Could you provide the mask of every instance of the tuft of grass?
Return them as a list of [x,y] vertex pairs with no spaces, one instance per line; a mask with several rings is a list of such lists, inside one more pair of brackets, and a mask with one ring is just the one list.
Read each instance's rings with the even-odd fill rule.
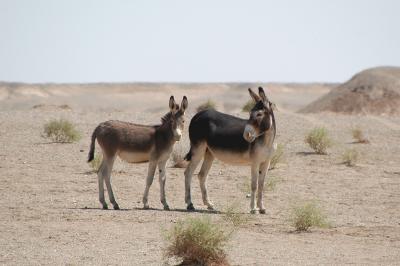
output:
[[196,110],[198,112],[209,109],[214,109],[214,110],[216,109],[216,105],[215,102],[209,99],[208,98],[207,102],[204,103],[198,106]]
[[224,211],[222,216],[221,216],[223,221],[224,221],[233,227],[233,230],[235,230],[246,224],[250,221],[250,216],[245,214],[241,213],[238,207],[239,203],[235,202],[229,205],[228,205]]
[[227,243],[230,238],[231,234],[224,231],[222,225],[214,223],[212,223],[209,217],[187,218],[184,220],[178,221],[171,231],[166,233],[165,238],[168,243],[164,251],[165,257],[170,258],[178,258],[182,259],[181,265],[229,265],[226,258],[226,253],[224,249]]
[[64,119],[60,119],[58,120],[52,120],[44,125],[44,136],[51,139],[52,141],[62,143],[71,143],[79,140],[81,137],[80,133],[70,121]]
[[328,131],[323,127],[318,127],[320,128],[315,128],[308,133],[305,139],[305,142],[318,154],[327,154],[327,149],[331,147],[334,144],[328,134]]
[[313,227],[319,227],[324,228],[329,226],[326,216],[322,212],[321,208],[313,201],[310,201],[305,203],[294,206],[291,211],[290,221],[292,226],[298,231],[306,231]]
[[278,144],[276,149],[274,153],[270,163],[269,170],[274,169],[275,169],[277,164],[282,162],[284,158],[284,145],[282,144]]
[[90,162],[89,163],[90,167],[94,170],[93,171],[97,173],[98,172],[102,162],[102,158],[103,159],[101,154],[100,153],[96,153],[93,160]]
[[343,153],[342,157],[343,163],[347,166],[351,167],[356,165],[359,159],[359,152],[355,149],[348,149]]
[[247,101],[242,108],[242,111],[245,112],[250,112],[251,110],[255,105],[256,104],[254,100],[252,99],[251,99]]
[[364,134],[361,128],[357,127],[354,127],[351,132],[354,140],[355,140],[356,143],[361,143],[365,144],[369,143],[369,140],[367,138]]

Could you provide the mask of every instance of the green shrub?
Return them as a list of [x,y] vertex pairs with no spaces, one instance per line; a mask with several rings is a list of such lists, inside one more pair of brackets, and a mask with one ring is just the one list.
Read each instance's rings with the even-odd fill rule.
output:
[[[266,192],[270,191],[274,191],[278,183],[281,182],[281,178],[276,176],[272,176],[267,174],[264,185],[263,191]],[[247,193],[245,194],[251,193],[251,186],[250,182],[247,181],[238,186],[242,192]]]
[[346,165],[350,167],[356,165],[359,159],[359,152],[355,149],[347,149],[343,154],[342,156],[343,162]]
[[198,112],[209,109],[214,109],[214,110],[216,109],[216,105],[215,102],[209,99],[210,100],[206,100],[208,101],[198,106],[196,110],[198,111],[196,112]]
[[239,204],[235,202],[227,206],[222,215],[222,220],[226,222],[232,226],[234,230],[249,222],[250,218],[250,216],[246,214],[241,213],[238,207]]
[[183,260],[182,265],[228,265],[224,248],[231,235],[226,233],[221,225],[212,223],[209,217],[202,217],[200,218],[187,218],[183,221],[179,221],[165,237],[168,243],[167,247],[165,249],[165,256],[169,258],[175,257]]
[[327,149],[333,145],[332,141],[328,135],[328,134],[327,130],[323,127],[318,127],[320,128],[315,128],[309,132],[305,139],[305,142],[318,154],[327,154]]
[[100,153],[96,153],[93,160],[90,162],[89,163],[90,167],[92,168],[94,172],[98,172],[102,162],[102,158],[103,159],[101,154]]
[[80,133],[76,130],[74,125],[70,122],[68,120],[62,119],[58,119],[60,120],[52,120],[44,125],[44,136],[48,138],[49,138],[55,142],[64,143],[69,143],[73,142],[78,141],[81,137]]
[[369,141],[364,134],[361,128],[357,127],[352,129],[352,135],[355,142],[360,143],[365,143],[363,144],[369,143]]
[[242,108],[242,111],[245,112],[250,112],[251,110],[255,105],[256,104],[254,100],[253,99],[249,99],[251,100],[248,100]]
[[311,201],[312,202],[307,202],[293,207],[292,210],[290,220],[292,226],[298,231],[306,231],[310,229],[308,228],[315,227],[325,227],[330,226],[326,220],[326,216],[322,214],[321,209],[317,205],[317,204]]
[[282,162],[284,158],[284,145],[282,144],[278,144],[276,149],[271,160],[269,168],[271,171],[271,169],[275,169],[277,164]]

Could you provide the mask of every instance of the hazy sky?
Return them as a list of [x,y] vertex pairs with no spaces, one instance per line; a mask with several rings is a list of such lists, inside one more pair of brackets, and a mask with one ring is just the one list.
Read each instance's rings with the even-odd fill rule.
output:
[[347,80],[356,72],[369,67],[384,65],[400,65],[400,0],[319,0],[265,1],[203,0],[199,1],[149,0],[136,1],[86,0],[0,0],[0,81],[44,82],[159,81],[275,81],[296,82],[318,81],[337,82]]

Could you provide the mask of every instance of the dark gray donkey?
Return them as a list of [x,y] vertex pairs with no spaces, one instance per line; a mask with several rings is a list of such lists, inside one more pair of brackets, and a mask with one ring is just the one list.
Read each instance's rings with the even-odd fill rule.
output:
[[94,157],[95,141],[96,139],[102,150],[103,158],[101,165],[98,172],[99,194],[99,200],[105,210],[108,208],[104,196],[104,186],[103,181],[105,181],[110,201],[113,205],[114,209],[120,209],[115,199],[111,185],[111,173],[114,161],[117,155],[123,160],[133,163],[149,162],[146,184],[143,199],[144,209],[149,208],[148,199],[149,190],[154,178],[156,168],[158,167],[159,171],[160,193],[161,202],[166,210],[170,210],[166,200],[165,191],[166,174],[165,169],[166,165],[174,146],[175,142],[180,140],[183,131],[184,123],[184,114],[188,104],[186,96],[184,96],[180,106],[176,104],[173,96],[171,96],[169,102],[170,111],[161,120],[161,125],[149,126],[117,121],[109,121],[99,124],[94,131],[92,135],[90,150],[88,157],[88,162],[92,161]]
[[212,110],[207,110],[199,112],[192,118],[189,128],[189,134],[191,145],[189,153],[186,156],[186,160],[190,161],[185,171],[185,200],[188,210],[195,210],[191,200],[191,193],[190,189],[192,176],[196,168],[202,159],[204,159],[201,169],[198,175],[202,195],[203,203],[208,206],[208,209],[213,209],[213,205],[208,199],[206,182],[208,173],[215,158],[227,163],[237,165],[251,165],[251,201],[250,203],[251,213],[255,213],[257,210],[255,206],[255,196],[257,188],[257,207],[260,213],[265,214],[265,209],[263,203],[263,193],[264,181],[269,167],[270,161],[275,150],[274,141],[276,133],[276,127],[272,104],[265,95],[263,88],[259,87],[259,93],[258,95],[249,89],[250,95],[257,104],[251,109],[249,119],[243,119]]

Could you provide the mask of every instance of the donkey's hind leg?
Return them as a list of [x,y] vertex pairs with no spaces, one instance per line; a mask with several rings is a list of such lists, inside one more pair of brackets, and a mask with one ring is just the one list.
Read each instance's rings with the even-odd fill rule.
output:
[[111,184],[111,174],[115,158],[115,155],[114,157],[108,158],[106,160],[106,170],[105,181],[107,188],[108,193],[111,204],[112,203],[115,210],[119,210],[119,206],[116,201],[114,195]]
[[214,209],[213,204],[209,201],[207,191],[207,181],[208,173],[211,167],[214,160],[214,156],[212,154],[208,149],[205,153],[205,154],[202,166],[200,171],[198,175],[201,190],[202,194],[203,203],[208,206],[209,211]]
[[99,195],[99,200],[102,205],[103,210],[104,209],[108,209],[107,203],[106,203],[104,195],[104,177],[106,174],[106,160],[103,156],[103,159],[98,171],[98,177]]
[[187,210],[191,211],[195,210],[191,198],[191,182],[193,173],[203,157],[206,150],[206,144],[204,143],[205,144],[201,144],[194,146],[191,147],[191,159],[184,173],[185,177],[185,201],[187,205]]

